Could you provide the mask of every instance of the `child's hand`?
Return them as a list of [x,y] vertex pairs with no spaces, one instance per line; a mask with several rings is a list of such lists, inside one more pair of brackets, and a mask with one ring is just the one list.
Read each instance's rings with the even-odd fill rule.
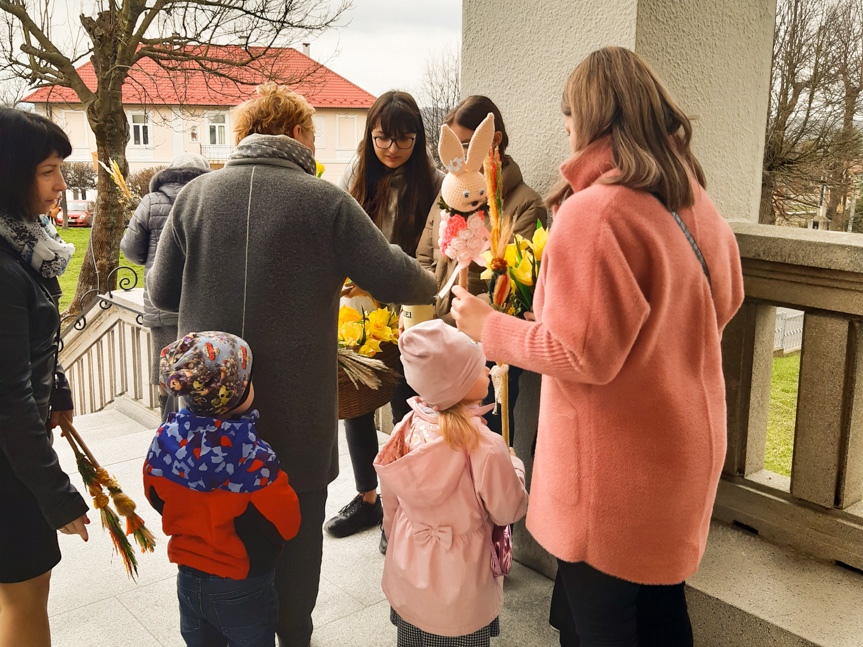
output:
[[511,456],[516,457],[517,457],[516,453],[513,447],[509,447],[509,452]]

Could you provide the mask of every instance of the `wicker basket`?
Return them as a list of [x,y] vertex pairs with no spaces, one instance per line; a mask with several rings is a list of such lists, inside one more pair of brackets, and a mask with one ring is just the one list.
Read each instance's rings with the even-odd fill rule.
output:
[[[397,383],[397,378],[390,376],[381,376],[382,384],[380,388],[374,389],[362,384],[355,386],[348,377],[340,366],[338,370],[338,411],[340,420],[358,417],[374,411],[390,401]],[[388,367],[395,370],[398,365],[399,354],[397,345],[393,343],[383,343],[380,351],[373,358],[380,360]]]

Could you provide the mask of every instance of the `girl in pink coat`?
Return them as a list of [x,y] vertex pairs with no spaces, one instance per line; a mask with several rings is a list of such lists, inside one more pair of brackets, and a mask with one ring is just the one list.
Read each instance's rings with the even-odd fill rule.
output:
[[437,645],[460,647],[488,646],[490,637],[500,635],[498,618],[503,602],[503,578],[492,576],[489,538],[492,526],[512,524],[526,515],[528,496],[524,486],[524,466],[500,436],[487,429],[481,416],[491,408],[478,406],[488,390],[488,370],[481,346],[438,319],[417,325],[405,331],[399,342],[406,381],[420,395],[409,401],[412,411],[402,420],[374,462],[380,481],[384,515],[383,528],[389,542],[381,585],[392,607],[391,620],[398,628],[398,647]]

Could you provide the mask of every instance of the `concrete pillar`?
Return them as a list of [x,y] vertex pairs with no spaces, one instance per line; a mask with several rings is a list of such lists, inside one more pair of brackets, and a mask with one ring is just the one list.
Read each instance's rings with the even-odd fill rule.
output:
[[723,215],[730,220],[757,220],[776,0],[751,0],[747,2],[718,2],[714,0],[584,0],[538,0],[527,5],[519,0],[463,0],[462,93],[487,95],[500,106],[510,137],[512,154],[522,167],[527,183],[545,193],[557,180],[557,167],[569,154],[559,102],[568,74],[589,52],[606,45],[626,46],[640,54],[651,64],[685,111],[696,119],[694,149],[706,172],[709,192]]

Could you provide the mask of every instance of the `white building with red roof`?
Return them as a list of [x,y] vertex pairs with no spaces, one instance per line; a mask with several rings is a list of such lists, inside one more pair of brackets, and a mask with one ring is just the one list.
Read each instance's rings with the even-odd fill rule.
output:
[[[123,99],[131,130],[127,156],[131,173],[150,167],[166,166],[180,153],[199,153],[208,159],[215,169],[224,164],[234,145],[230,109],[254,95],[256,85],[270,78],[295,80],[290,86],[315,106],[316,158],[326,166],[325,177],[333,182],[340,177],[363,135],[367,113],[376,97],[294,48],[273,48],[253,64],[232,72],[239,79],[232,81],[199,69],[173,73],[164,69],[151,59],[143,59],[131,71],[123,90]],[[83,108],[74,91],[69,88],[55,86],[39,89],[23,100],[33,104],[37,113],[47,116],[65,128],[73,145],[73,154],[67,161],[92,161],[96,150],[95,136],[89,128]],[[79,66],[78,71],[89,88],[96,90],[96,74],[90,62]],[[227,56],[232,56],[231,50],[240,48],[224,48]]]

